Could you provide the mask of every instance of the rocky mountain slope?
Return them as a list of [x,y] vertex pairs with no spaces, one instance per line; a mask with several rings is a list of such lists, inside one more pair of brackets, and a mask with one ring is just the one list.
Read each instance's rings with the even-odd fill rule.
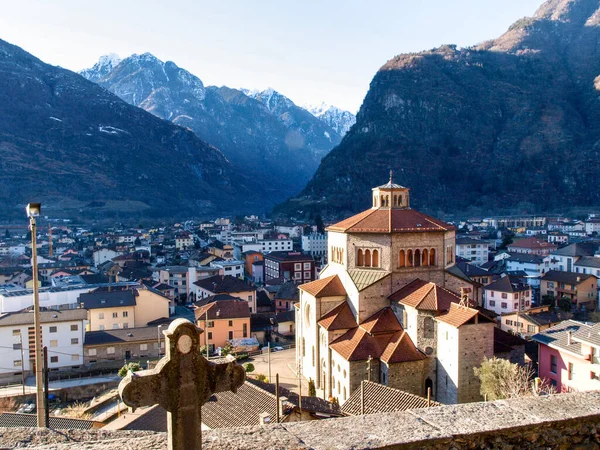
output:
[[121,217],[134,215],[159,216],[201,215],[210,213],[249,210],[260,204],[259,198],[253,197],[249,179],[238,174],[220,151],[202,141],[192,132],[156,117],[123,101],[115,95],[75,73],[46,64],[18,47],[0,40],[0,205],[3,218],[12,214],[22,217],[24,204],[31,201],[41,201],[47,214],[53,217],[62,213],[77,217]]
[[345,215],[369,207],[369,188],[386,182],[389,169],[394,169],[394,181],[412,188],[412,206],[438,214],[446,212],[465,212],[469,214],[510,211],[515,212],[556,211],[575,206],[600,206],[598,179],[600,172],[600,0],[551,0],[544,3],[533,17],[519,20],[501,37],[470,48],[444,46],[420,53],[400,55],[387,62],[376,74],[357,117],[357,122],[338,147],[331,151],[301,194],[277,208],[278,213],[301,215],[316,211],[333,216]]
[[322,158],[341,140],[341,136],[327,124],[296,105],[290,100],[272,89],[261,92],[242,91],[225,87],[205,87],[199,78],[170,61],[164,62],[149,53],[127,57],[106,72],[107,64],[101,60],[94,68],[80,72],[87,78],[96,82],[117,95],[130,104],[138,106],[159,117],[190,129],[204,140],[218,147],[240,172],[250,174],[254,179],[256,192],[260,194],[266,205],[271,205],[299,192],[314,173]]
[[306,105],[303,107],[316,117],[327,124],[342,136],[344,136],[356,122],[356,116],[348,111],[343,110],[334,106],[322,103],[316,106],[310,105]]

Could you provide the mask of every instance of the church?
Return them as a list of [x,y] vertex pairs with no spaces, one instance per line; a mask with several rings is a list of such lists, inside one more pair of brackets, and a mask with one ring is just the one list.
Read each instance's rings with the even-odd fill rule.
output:
[[296,354],[301,374],[307,379],[313,379],[324,396],[336,398],[342,405],[364,379],[423,396],[430,392],[432,399],[447,404],[480,401],[479,382],[473,371],[485,357],[493,357],[493,322],[470,305],[476,304],[478,299],[466,298],[476,290],[473,283],[455,272],[455,227],[410,208],[410,189],[393,183],[391,175],[388,183],[372,189],[372,208],[328,227],[328,263],[321,272],[318,280],[300,286],[300,300],[296,305]]

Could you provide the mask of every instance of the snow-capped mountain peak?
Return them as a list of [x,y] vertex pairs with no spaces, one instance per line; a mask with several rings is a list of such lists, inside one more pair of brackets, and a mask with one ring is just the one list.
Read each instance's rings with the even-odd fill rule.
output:
[[112,71],[122,60],[118,55],[114,53],[109,54],[101,56],[96,64],[91,68],[85,69],[80,72],[80,74],[91,81],[96,81],[102,78]]
[[336,107],[321,101],[321,103],[317,105],[303,105],[304,108],[316,117],[327,124],[342,136],[345,135],[356,121],[356,116],[348,111]]

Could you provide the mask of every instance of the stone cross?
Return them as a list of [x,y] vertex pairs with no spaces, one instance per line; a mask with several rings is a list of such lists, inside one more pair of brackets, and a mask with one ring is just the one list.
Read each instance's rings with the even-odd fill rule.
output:
[[130,373],[119,383],[119,393],[124,403],[133,408],[158,404],[167,411],[168,434],[168,450],[200,449],[202,445],[201,432],[201,408],[209,399],[214,392],[235,391],[245,382],[245,370],[233,360],[227,363],[215,364],[208,361],[200,354],[200,340],[199,336],[202,331],[186,319],[175,319],[164,333],[166,342],[166,356],[162,358],[154,369]]

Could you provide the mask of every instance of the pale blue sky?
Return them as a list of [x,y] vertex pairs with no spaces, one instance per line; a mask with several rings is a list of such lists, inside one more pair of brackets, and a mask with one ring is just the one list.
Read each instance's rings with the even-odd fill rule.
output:
[[517,19],[533,14],[543,0],[393,0],[345,1],[311,0],[218,1],[184,0],[106,0],[95,2],[84,0],[2,0],[0,17],[0,38],[22,47],[46,62],[73,70],[78,70],[93,65],[100,55],[113,52],[122,56],[149,51],[162,60],[170,60],[200,77],[205,84],[252,88],[274,87],[298,104],[326,102],[354,111],[358,109],[378,68],[397,54],[433,48],[443,44],[472,45],[500,35]]

